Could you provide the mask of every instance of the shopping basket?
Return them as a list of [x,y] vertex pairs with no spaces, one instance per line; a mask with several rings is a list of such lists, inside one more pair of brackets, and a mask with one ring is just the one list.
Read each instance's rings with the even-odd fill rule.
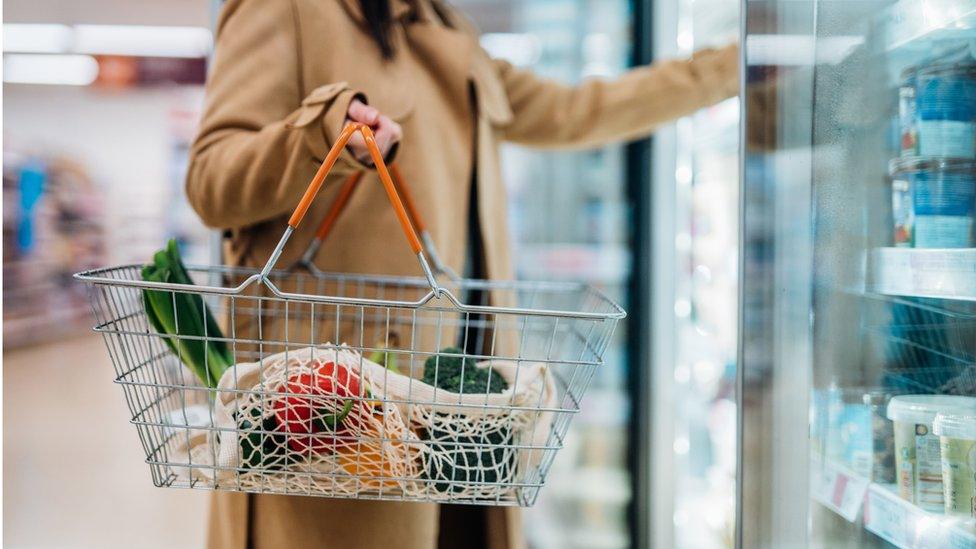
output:
[[[569,424],[625,311],[599,290],[581,283],[470,280],[457,277],[439,258],[404,182],[393,165],[388,170],[368,127],[350,124],[324,160],[263,269],[229,267],[187,267],[194,284],[142,281],[142,264],[90,270],[75,276],[90,285],[97,332],[103,335],[156,486],[344,498],[528,506],[535,502],[557,451],[563,446]],[[344,183],[303,259],[289,268],[275,268],[283,248],[303,218],[348,139],[357,131],[363,135],[382,183],[424,276],[406,277],[329,273],[317,269],[311,259],[360,180],[357,174]],[[168,332],[156,328],[147,311],[150,297],[171,303],[177,329]],[[180,360],[193,344],[202,349],[204,374],[196,374]],[[200,303],[201,318],[187,318],[176,302]],[[224,353],[233,365],[217,376],[214,353]],[[179,329],[193,324],[203,329],[202,334]]]

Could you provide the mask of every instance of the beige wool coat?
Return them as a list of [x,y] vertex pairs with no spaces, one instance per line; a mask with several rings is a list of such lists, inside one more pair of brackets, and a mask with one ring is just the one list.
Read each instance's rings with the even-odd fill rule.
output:
[[[485,53],[472,26],[451,7],[437,0],[392,0],[394,58],[385,60],[367,30],[357,0],[228,0],[221,12],[200,132],[192,147],[186,190],[190,202],[206,225],[225,230],[225,255],[228,265],[263,266],[317,168],[343,126],[349,102],[358,96],[403,126],[404,137],[394,155],[445,263],[460,273],[467,253],[470,185],[474,182],[483,244],[482,255],[488,279],[512,278],[506,218],[506,195],[499,164],[499,144],[504,141],[549,148],[586,148],[648,135],[659,125],[736,94],[738,86],[737,48],[699,51],[689,60],[663,62],[632,70],[614,80],[590,80],[574,87],[546,80]],[[298,547],[355,548],[429,548],[437,545],[439,528],[464,529],[464,524],[440,524],[438,505],[220,493],[213,500],[208,545],[223,549]],[[324,271],[417,276],[420,272],[374,171],[345,151],[277,264],[284,267],[299,258],[346,175],[365,169],[366,175],[315,260]],[[485,510],[488,547],[522,547],[519,513],[497,508]]]

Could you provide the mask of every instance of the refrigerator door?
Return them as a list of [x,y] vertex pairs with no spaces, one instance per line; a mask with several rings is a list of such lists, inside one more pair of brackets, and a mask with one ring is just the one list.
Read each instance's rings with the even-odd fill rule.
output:
[[974,469],[976,465],[976,383],[976,231],[976,0],[958,0],[744,1],[744,55],[740,280],[738,525],[737,544],[741,547],[976,547]]
[[[736,346],[737,248],[738,145],[739,123],[738,98],[733,98],[693,114],[655,132],[651,160],[650,211],[651,259],[650,339],[649,424],[648,502],[651,516],[648,545],[652,547],[719,549],[730,547],[734,530],[734,493],[736,444],[735,361]],[[675,0],[654,2],[653,33],[655,59],[690,57],[696,50],[738,41],[739,7],[738,0]]]
[[[626,192],[625,151],[620,145],[581,152],[532,150],[508,144],[501,151],[508,197],[509,221],[517,277],[527,280],[581,280],[600,288],[621,303],[629,303],[627,288],[632,259],[629,205]],[[530,548],[587,548],[620,549],[632,545],[628,511],[632,503],[631,472],[627,463],[632,402],[627,384],[628,364],[632,359],[628,344],[629,325],[622,321],[608,346],[606,363],[595,375],[591,388],[551,470],[547,483],[534,507],[523,511],[524,534]],[[631,12],[629,0],[459,0],[455,3],[482,29],[482,45],[489,54],[548,78],[569,83],[592,77],[612,78],[626,70],[631,46]],[[638,315],[634,304],[627,305],[632,319]]]

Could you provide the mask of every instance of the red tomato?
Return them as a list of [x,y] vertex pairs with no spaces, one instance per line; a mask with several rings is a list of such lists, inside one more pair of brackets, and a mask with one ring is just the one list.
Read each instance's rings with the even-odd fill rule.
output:
[[[359,414],[360,402],[345,397],[362,397],[361,386],[358,375],[345,366],[331,362],[311,364],[313,372],[297,373],[290,375],[287,384],[278,391],[290,394],[274,402],[275,413],[279,424],[288,435],[288,444],[293,451],[304,452],[310,449],[318,453],[332,452],[338,444],[349,443],[350,436],[345,436],[350,425]],[[293,436],[296,434],[318,434],[315,436]]]

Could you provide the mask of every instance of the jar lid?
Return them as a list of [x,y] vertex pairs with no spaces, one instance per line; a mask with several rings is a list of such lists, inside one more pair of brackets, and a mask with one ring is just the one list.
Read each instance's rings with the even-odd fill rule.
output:
[[908,157],[898,158],[892,159],[889,163],[889,173],[893,176],[908,173],[914,173],[923,171],[944,172],[948,171],[957,172],[969,172],[976,173],[976,161],[968,159],[941,157],[933,157],[912,156]]
[[935,435],[967,440],[976,440],[976,409],[970,413],[939,413],[933,421],[933,432]]
[[889,391],[883,390],[869,390],[862,395],[862,403],[869,406],[873,406],[886,405],[892,397],[892,395]]
[[905,395],[893,397],[890,401],[887,408],[887,416],[890,420],[930,425],[940,412],[950,414],[976,414],[976,398],[951,395]]
[[927,67],[917,69],[918,76],[934,76],[958,74],[976,78],[976,65],[969,62],[959,62],[957,63],[948,63],[935,65],[931,65]]

